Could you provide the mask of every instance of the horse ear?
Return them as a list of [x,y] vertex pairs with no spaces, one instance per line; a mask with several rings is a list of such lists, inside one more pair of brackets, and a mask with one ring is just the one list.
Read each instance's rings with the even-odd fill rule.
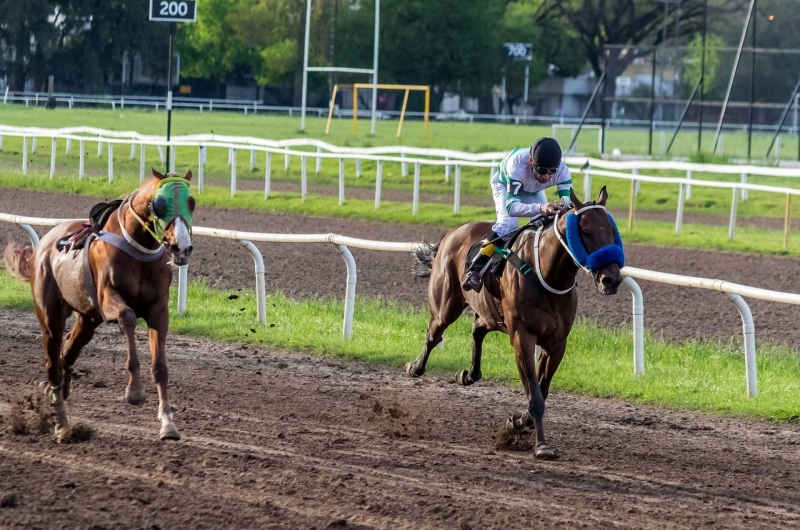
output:
[[191,181],[193,174],[191,169],[188,169],[186,173],[183,178],[188,181]]
[[157,171],[155,168],[151,167],[152,172],[153,176],[159,180],[165,178],[165,175]]
[[606,188],[606,186],[603,186],[600,191],[599,195],[598,204],[605,206],[608,198],[608,194]]
[[579,209],[583,208],[583,204],[577,197],[577,196],[574,191],[574,188],[570,188],[570,200],[571,202],[574,206],[576,210],[581,210]]

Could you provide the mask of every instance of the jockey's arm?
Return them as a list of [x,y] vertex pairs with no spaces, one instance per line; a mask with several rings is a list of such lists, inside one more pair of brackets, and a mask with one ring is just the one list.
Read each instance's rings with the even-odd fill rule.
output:
[[573,184],[570,171],[563,162],[562,162],[556,175],[556,186],[559,199],[559,204],[568,208],[572,206],[570,198],[571,189]]

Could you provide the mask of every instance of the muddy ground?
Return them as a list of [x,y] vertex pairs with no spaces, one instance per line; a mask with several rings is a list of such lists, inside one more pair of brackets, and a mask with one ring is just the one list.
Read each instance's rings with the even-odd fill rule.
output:
[[[800,292],[800,260],[786,257],[627,245],[628,265],[662,271],[726,280],[780,291]],[[672,340],[682,341],[694,337],[724,340],[741,337],[741,320],[732,303],[719,293],[640,281],[644,293],[646,329]],[[338,233],[355,237],[391,241],[437,241],[444,233],[442,229],[354,220],[322,218],[242,210],[201,207],[194,218],[197,225],[242,230],[287,233]],[[267,291],[281,290],[293,297],[329,296],[344,298],[345,265],[332,245],[258,244],[265,258]],[[427,280],[410,275],[411,257],[401,254],[352,249],[358,268],[357,297],[382,297],[423,307],[426,303]],[[189,270],[191,276],[204,276],[212,286],[223,288],[254,287],[253,263],[248,253],[235,242],[198,237]],[[0,211],[47,217],[83,217],[98,199],[0,188]],[[794,306],[751,300],[750,305],[755,319],[757,342],[766,340],[794,345],[800,344],[800,310]],[[588,276],[579,274],[579,314],[606,326],[630,326],[631,297],[624,288],[614,297],[601,296]],[[7,223],[0,223],[0,243],[12,238],[24,242],[26,237],[20,229]]]
[[[550,396],[546,421],[549,439],[560,454],[559,461],[536,461],[530,451],[513,452],[496,448],[494,437],[506,417],[522,407],[522,388],[482,382],[465,389],[439,377],[407,378],[397,370],[268,349],[255,349],[172,336],[168,341],[172,401],[184,439],[173,443],[159,443],[154,386],[144,378],[150,401],[139,408],[124,403],[125,374],[122,342],[115,325],[103,326],[81,358],[70,404],[71,419],[95,429],[93,440],[75,445],[57,445],[50,434],[10,434],[10,404],[20,396],[41,395],[43,374],[39,329],[32,314],[0,310],[0,507],[0,527],[34,529],[71,528],[454,528],[458,529],[527,528],[784,528],[800,526],[800,426],[744,421],[556,393]],[[138,334],[139,351],[146,352],[146,335]]]

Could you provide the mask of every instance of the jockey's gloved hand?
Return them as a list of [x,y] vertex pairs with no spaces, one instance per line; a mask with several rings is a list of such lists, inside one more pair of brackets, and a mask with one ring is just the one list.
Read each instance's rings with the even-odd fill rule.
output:
[[572,204],[569,196],[562,196],[559,201],[559,203],[563,208],[564,210],[568,210],[572,208],[573,206]]
[[554,216],[558,212],[564,211],[565,209],[564,207],[558,204],[550,203],[545,203],[540,206],[540,211],[541,215],[546,216]]

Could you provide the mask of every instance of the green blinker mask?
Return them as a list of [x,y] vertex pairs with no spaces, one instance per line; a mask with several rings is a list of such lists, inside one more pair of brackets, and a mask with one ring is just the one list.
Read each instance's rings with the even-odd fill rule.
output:
[[181,217],[186,222],[191,235],[193,217],[188,205],[191,194],[188,181],[182,177],[176,177],[170,176],[160,181],[151,200],[151,218],[154,224],[157,240],[162,241],[167,227],[176,218]]

